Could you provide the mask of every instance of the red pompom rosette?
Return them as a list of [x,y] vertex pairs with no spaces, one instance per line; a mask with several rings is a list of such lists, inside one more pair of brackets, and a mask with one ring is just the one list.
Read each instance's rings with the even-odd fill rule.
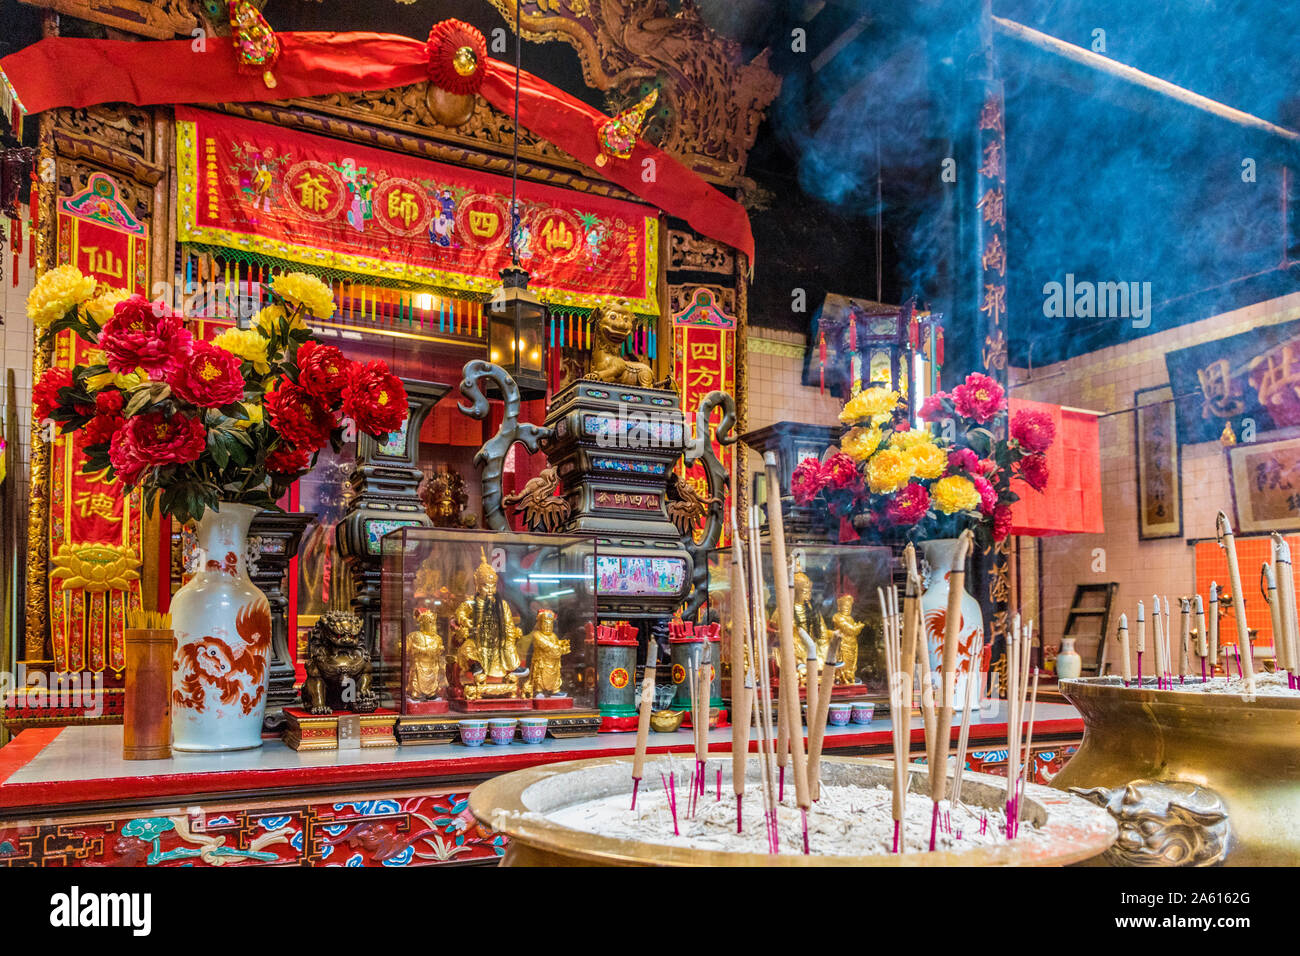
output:
[[485,37],[476,27],[453,18],[435,24],[431,30],[426,46],[428,76],[431,82],[440,88],[457,95],[472,95],[478,92],[484,80],[487,57]]

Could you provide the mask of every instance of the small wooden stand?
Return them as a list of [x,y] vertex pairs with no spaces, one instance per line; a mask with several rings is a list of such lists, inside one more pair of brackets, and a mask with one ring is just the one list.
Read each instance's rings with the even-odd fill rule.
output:
[[172,630],[126,628],[125,633],[126,670],[123,704],[123,760],[165,759],[171,756],[171,677],[174,639]]

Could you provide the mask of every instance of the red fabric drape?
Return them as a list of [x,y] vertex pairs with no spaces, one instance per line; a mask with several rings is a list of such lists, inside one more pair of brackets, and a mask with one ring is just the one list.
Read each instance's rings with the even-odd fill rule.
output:
[[1056,440],[1046,453],[1049,473],[1048,486],[1039,493],[1020,480],[1012,481],[1012,488],[1021,498],[1012,507],[1013,520],[1012,533],[1033,536],[1079,533],[1102,533],[1104,529],[1101,501],[1099,423],[1095,415],[1063,408],[1056,405],[1011,398],[1008,411],[1012,415],[1023,409],[1032,409],[1050,416],[1056,428]]
[[[230,38],[209,38],[196,50],[197,41],[118,41],[50,37],[0,60],[0,68],[28,115],[57,107],[82,107],[101,103],[126,102],[138,105],[261,101],[393,88],[428,80],[425,43],[408,37],[374,33],[303,32],[278,33],[282,51],[273,71],[278,85],[270,91],[259,76],[239,72]],[[745,210],[668,154],[640,140],[628,160],[612,159],[598,174],[692,225],[700,233],[739,249],[753,262],[753,237]],[[594,168],[599,150],[597,129],[608,117],[545,81],[525,72],[520,75],[520,124]],[[513,66],[488,58],[481,93],[497,110],[513,115],[515,74]]]

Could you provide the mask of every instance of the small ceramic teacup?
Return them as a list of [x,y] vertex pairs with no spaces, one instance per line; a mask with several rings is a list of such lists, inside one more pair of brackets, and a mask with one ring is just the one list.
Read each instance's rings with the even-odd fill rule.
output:
[[507,745],[513,742],[517,720],[513,718],[496,718],[488,720],[489,731],[492,742],[498,745]]
[[831,703],[829,707],[828,722],[830,726],[842,727],[849,723],[853,708],[853,705],[848,703]]
[[519,719],[520,736],[524,744],[539,744],[546,738],[548,723],[548,717],[524,717]]
[[874,712],[875,706],[874,702],[854,702],[852,705],[852,712],[851,719],[853,724],[859,724],[863,725],[871,723],[874,717]]
[[464,745],[471,747],[477,747],[483,744],[488,732],[488,721],[484,719],[463,719],[458,722],[461,740]]

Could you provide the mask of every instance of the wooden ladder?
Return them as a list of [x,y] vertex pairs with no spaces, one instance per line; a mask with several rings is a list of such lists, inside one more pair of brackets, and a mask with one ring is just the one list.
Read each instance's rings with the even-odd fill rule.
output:
[[[1117,581],[1104,583],[1076,585],[1074,596],[1063,631],[1063,637],[1076,638],[1076,648],[1083,658],[1085,649],[1078,643],[1083,640],[1096,640],[1095,664],[1091,666],[1084,665],[1081,669],[1085,675],[1100,676],[1105,674],[1108,639],[1111,629],[1112,605],[1119,586]],[[1098,631],[1082,632],[1076,629],[1078,625],[1086,621],[1099,623]]]

